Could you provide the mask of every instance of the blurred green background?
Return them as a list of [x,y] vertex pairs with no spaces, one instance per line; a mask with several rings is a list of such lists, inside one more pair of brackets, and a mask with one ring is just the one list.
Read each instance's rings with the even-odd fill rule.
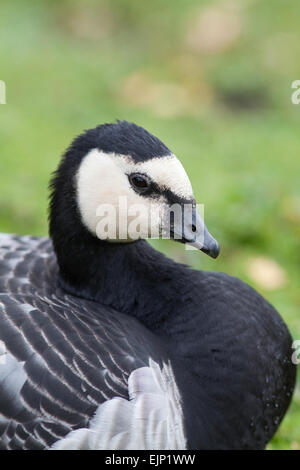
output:
[[[300,107],[291,103],[291,82],[300,78],[300,3],[293,0],[225,0],[221,1],[171,0],[144,2],[137,0],[96,1],[90,0],[15,1],[1,0],[0,28],[1,78],[7,84],[7,105],[0,105],[0,188],[0,231],[41,235],[47,235],[47,186],[49,177],[72,138],[83,130],[117,118],[137,122],[162,139],[182,161],[191,179],[198,202],[205,204],[205,218],[208,228],[221,244],[222,254],[216,261],[196,252],[185,251],[181,245],[165,241],[153,241],[156,247],[176,259],[203,269],[223,271],[241,278],[261,292],[280,312],[289,326],[295,339],[300,338],[300,273],[300,171],[299,148]],[[269,449],[300,449],[300,389],[298,384],[292,405]]]

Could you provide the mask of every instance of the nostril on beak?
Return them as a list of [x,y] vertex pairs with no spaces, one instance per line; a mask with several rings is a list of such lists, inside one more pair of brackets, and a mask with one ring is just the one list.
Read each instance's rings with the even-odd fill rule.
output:
[[192,224],[192,232],[196,232],[196,225]]

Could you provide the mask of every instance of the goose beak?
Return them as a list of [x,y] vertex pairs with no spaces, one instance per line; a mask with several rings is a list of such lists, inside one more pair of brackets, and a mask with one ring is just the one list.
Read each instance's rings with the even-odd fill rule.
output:
[[208,255],[213,258],[217,258],[220,252],[220,247],[218,243],[212,236],[207,229],[207,228],[203,222],[203,226],[204,234],[200,236],[198,240],[196,235],[196,241],[189,241],[185,242],[187,243],[202,251]]
[[170,225],[170,236],[175,240],[192,246],[213,258],[217,258],[220,251],[220,247],[218,243],[209,232],[202,218],[198,212],[195,204],[185,204],[181,206],[181,213],[179,217],[176,212],[175,217],[172,211],[169,215]]

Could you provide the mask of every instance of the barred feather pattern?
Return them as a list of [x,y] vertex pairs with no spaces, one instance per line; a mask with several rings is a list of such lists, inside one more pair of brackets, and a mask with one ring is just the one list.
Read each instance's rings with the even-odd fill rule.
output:
[[162,370],[155,361],[150,359],[149,366],[137,369],[131,373],[128,382],[129,401],[123,398],[113,398],[100,406],[90,424],[89,428],[81,429],[72,432],[65,438],[55,443],[52,449],[61,450],[151,450],[185,449],[186,447],[183,429],[183,418],[179,394],[170,363],[164,364]]
[[[182,445],[179,431],[172,437],[167,429],[166,416],[160,418],[162,411],[158,405],[152,410],[152,394],[143,384],[141,393],[138,388],[139,381],[149,380],[149,370],[155,379],[168,376],[163,363],[168,361],[163,348],[155,336],[134,319],[94,302],[70,296],[63,292],[57,284],[57,265],[51,241],[45,238],[21,237],[0,234],[0,444],[0,449],[47,449],[74,431],[79,435],[91,428],[101,419],[101,432],[96,433],[87,446],[99,448],[108,445],[110,438],[117,428],[124,429],[127,408],[134,409],[133,423],[142,411],[144,418],[150,413],[150,428],[145,429],[144,443],[134,443],[133,433],[127,430],[124,435],[117,433],[112,445],[122,446],[125,438],[126,445],[135,446],[149,445],[149,435],[155,431],[155,425],[165,429],[165,444],[169,438],[170,445]],[[163,385],[153,381],[156,393],[154,404],[164,396]],[[107,417],[111,411],[117,413],[116,429],[111,429]],[[170,403],[168,408],[172,415],[174,404]],[[162,446],[159,436],[155,445]],[[149,367],[149,357],[154,362]],[[146,424],[141,419],[139,426]],[[176,391],[174,397],[178,400]]]

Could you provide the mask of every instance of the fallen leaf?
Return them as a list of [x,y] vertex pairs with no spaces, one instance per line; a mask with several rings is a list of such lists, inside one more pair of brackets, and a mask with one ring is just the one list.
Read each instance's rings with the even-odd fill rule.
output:
[[151,78],[144,72],[137,72],[127,77],[120,86],[118,92],[125,103],[130,106],[142,107],[147,108],[161,117],[165,118],[183,115],[197,115],[201,106],[205,105],[210,97],[209,89],[200,83],[196,86],[192,82],[186,83],[183,80],[182,84],[164,81],[156,81]]
[[280,288],[285,285],[287,280],[287,276],[285,270],[275,261],[269,258],[263,257],[258,257],[252,259],[247,262],[246,269],[248,276],[260,287],[267,290],[275,290]]
[[243,19],[241,9],[236,6],[236,3],[227,1],[214,6],[210,6],[201,10],[191,21],[188,27],[188,31],[186,39],[187,46],[198,52],[215,53],[219,53],[224,51],[231,47],[240,37],[243,30]]
[[77,6],[64,6],[59,12],[59,18],[61,26],[69,33],[82,39],[86,39],[98,41],[104,38],[110,34],[115,26],[115,20],[112,9],[107,5],[85,6],[75,5]]

